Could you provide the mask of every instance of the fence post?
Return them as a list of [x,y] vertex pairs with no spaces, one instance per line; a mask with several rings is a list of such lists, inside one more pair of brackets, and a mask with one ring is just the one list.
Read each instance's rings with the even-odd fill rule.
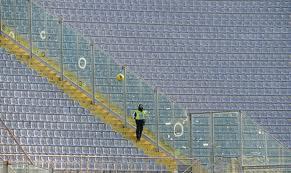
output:
[[3,23],[2,18],[2,1],[0,0],[0,35],[2,35],[2,27]]
[[60,51],[61,67],[61,79],[63,82],[64,78],[64,64],[63,49],[63,19],[62,16],[59,20],[60,28]]
[[242,122],[242,115],[241,111],[239,111],[238,120],[239,136],[239,173],[242,173],[243,157],[243,131],[242,127],[243,129]]
[[214,146],[215,148],[214,141],[214,119],[213,115],[214,116],[212,112],[210,115],[210,145],[208,146],[212,147],[210,149],[210,165],[211,173],[214,173]]
[[[29,52],[30,50],[29,55],[31,61],[33,54],[32,36],[32,0],[28,0],[29,2]],[[29,62],[30,64],[30,61]]]
[[267,133],[266,135],[265,131],[262,130],[261,132],[264,136],[264,140],[265,146],[264,144],[265,150],[265,165],[268,165],[267,161],[268,163],[268,142]]
[[189,143],[190,155],[189,153],[190,157],[190,160],[192,168],[193,171],[194,160],[193,157],[193,149],[192,144],[193,146],[192,131],[192,114],[190,113],[188,113],[189,128]]
[[124,104],[124,122],[125,120],[124,124],[124,127],[127,127],[127,91],[126,86],[127,88],[126,84],[127,82],[126,69],[126,65],[123,65],[122,68],[124,77],[123,84],[123,92],[124,100],[123,98]]
[[91,39],[90,48],[91,46],[91,67],[92,77],[91,75],[92,79],[91,77],[92,85],[92,104],[95,104],[96,101],[95,96],[95,65],[94,50],[94,43]]
[[155,106],[156,122],[156,134],[157,138],[156,143],[157,151],[159,151],[159,132],[160,134],[159,129],[159,125],[160,117],[159,108],[158,93],[158,87],[155,87],[155,91],[154,89],[155,95]]

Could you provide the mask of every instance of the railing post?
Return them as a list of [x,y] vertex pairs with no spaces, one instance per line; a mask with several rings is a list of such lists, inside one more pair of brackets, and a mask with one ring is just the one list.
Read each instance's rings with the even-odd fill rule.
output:
[[[174,100],[171,100],[171,119],[173,120],[175,116],[175,104]],[[172,140],[172,145],[175,149],[176,146],[175,145],[175,140]],[[176,158],[176,152],[172,153],[174,154],[174,158]]]
[[86,163],[86,173],[89,173],[89,156],[87,156]]
[[191,113],[186,113],[188,114],[189,128],[189,145],[190,153],[189,153],[192,164],[193,162],[193,149],[192,145],[193,141],[192,136],[192,117]]
[[82,172],[82,154],[80,157],[80,172]]
[[243,157],[243,132],[242,134],[243,130],[242,121],[242,116],[241,111],[239,111],[238,120],[239,137],[239,173],[242,173]]
[[2,27],[3,23],[2,18],[2,0],[0,0],[0,35],[2,35]]
[[31,61],[33,54],[32,36],[32,0],[28,0],[29,4],[29,52],[30,50],[29,55]]
[[92,79],[91,77],[92,85],[92,104],[95,104],[96,100],[95,99],[95,64],[94,49],[94,43],[92,39],[90,44],[91,50],[91,68],[92,76],[91,74]]
[[[76,56],[75,54],[76,58],[76,61],[79,61],[79,57],[80,59],[79,54],[79,34],[76,34]],[[77,72],[77,79],[79,82],[79,77],[80,79],[79,74],[79,70],[77,70],[76,74]]]
[[64,40],[63,35],[63,20],[62,16],[59,20],[60,28],[60,52],[61,68],[61,79],[63,82],[64,78],[64,64],[63,49],[63,38]]
[[284,158],[285,160],[284,155],[283,148],[280,147],[279,150],[280,150],[279,153],[279,157],[280,157],[279,161],[279,165],[285,164],[285,162]]
[[268,161],[268,142],[267,133],[266,135],[265,131],[260,132],[264,135],[264,140],[265,146],[264,144],[265,150],[265,165],[269,164],[267,163]]
[[210,149],[210,165],[211,173],[214,173],[214,116],[213,118],[214,114],[212,112],[210,115],[210,145],[208,146],[212,147]]
[[124,100],[123,98],[124,104],[124,122],[125,120],[124,124],[124,127],[127,127],[127,91],[126,86],[127,88],[127,82],[126,69],[126,65],[123,65],[122,67],[124,79],[123,82],[123,92]]
[[8,173],[8,168],[9,162],[7,161],[3,161],[3,166],[2,170],[3,168],[3,173]]
[[159,151],[159,132],[160,134],[159,129],[159,125],[160,117],[159,108],[158,93],[158,87],[155,87],[154,93],[155,91],[155,106],[156,122],[156,136],[157,138],[156,143],[157,151]]

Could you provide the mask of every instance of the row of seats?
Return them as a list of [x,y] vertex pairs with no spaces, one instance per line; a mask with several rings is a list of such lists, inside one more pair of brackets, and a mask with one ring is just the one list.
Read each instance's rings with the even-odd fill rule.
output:
[[[277,52],[286,51],[288,44],[284,38],[289,36],[287,33],[266,33],[262,34],[254,33],[245,33],[237,34],[239,33],[220,34],[216,32],[208,33],[203,32],[198,34],[196,33],[183,33],[177,34],[164,32],[158,35],[156,33],[160,31],[136,31],[110,30],[106,31],[101,30],[96,36],[104,37],[104,39],[97,38],[96,41],[100,43],[100,46],[107,46],[111,51],[118,50],[122,52],[123,50],[148,51],[166,52],[170,50],[178,52],[186,52],[193,51],[197,52],[215,48],[216,51],[226,53],[231,51],[241,53],[262,53]],[[34,44],[37,44],[41,48],[45,46],[53,49],[60,47],[58,30],[55,30],[45,27],[34,28],[33,38]],[[69,38],[65,32],[64,43],[63,48],[69,48],[74,45],[68,43],[73,41],[77,43],[77,32],[73,32]],[[22,26],[17,26],[18,32],[28,35],[28,31],[24,30],[26,23]],[[42,39],[41,31],[46,31],[46,39]],[[120,40],[122,42],[116,42],[119,44],[113,44],[112,40],[116,41]],[[178,39],[174,42],[167,38]],[[156,39],[158,38],[164,38],[162,42]],[[279,42],[274,48],[274,42]],[[89,29],[88,28],[89,33],[94,32]],[[89,50],[89,40],[87,43],[88,48]],[[8,18],[6,23],[10,24]],[[144,41],[144,38],[151,39]],[[11,24],[13,28],[15,24]],[[135,43],[139,41],[139,45]],[[187,39],[183,37],[186,35]],[[234,39],[231,42],[230,39]],[[152,42],[152,44],[148,43]]]
[[[30,98],[20,98],[22,97],[17,98],[9,97],[11,98],[3,97],[5,98],[0,98],[0,103],[4,104],[5,105],[30,105],[47,106],[54,106],[58,105],[62,107],[68,107],[72,105],[77,105],[77,103],[73,101],[69,100],[62,99],[64,100],[59,99],[41,98],[36,99]],[[70,108],[76,112],[83,111],[84,113],[84,109],[74,108]]]
[[[102,171],[110,171],[114,172],[118,169],[118,172],[128,172],[130,169],[130,172],[141,172],[145,170],[148,172],[166,172],[165,168],[159,165],[154,164],[148,159],[132,159],[122,162],[124,163],[117,162],[119,158],[126,159],[123,157],[110,159],[90,158],[85,157],[81,158],[77,158],[69,161],[65,160],[61,160],[61,158],[49,158],[48,162],[44,161],[38,161],[45,157],[30,156],[34,160],[38,160],[35,164],[38,168],[29,167],[25,164],[18,164],[12,165],[10,170],[20,171],[21,172],[29,170],[35,172],[39,171],[40,172],[44,172],[46,171],[39,168],[46,168],[54,166],[54,172],[58,173],[70,171],[71,172],[77,172],[81,168],[85,170],[97,172]],[[25,157],[20,160],[25,162]],[[6,159],[9,157],[5,157],[2,159]]]
[[[260,49],[267,47],[272,48],[275,44],[277,48],[285,48],[289,46],[287,40],[283,40],[281,35],[287,35],[287,33],[278,33],[274,34],[270,33],[266,33],[262,35],[256,34],[244,33],[240,34],[236,33],[229,33],[235,40],[229,40],[228,36],[221,35],[216,32],[210,33],[202,33],[207,35],[207,37],[202,39],[192,39],[193,35],[188,35],[191,36],[187,39],[181,38],[174,42],[169,39],[164,39],[161,41],[156,38],[149,39],[143,40],[142,35],[155,31],[141,32],[143,31],[135,31],[135,33],[138,33],[140,37],[134,37],[132,34],[127,37],[122,36],[123,31],[119,30],[108,30],[106,36],[102,35],[98,39],[99,46],[112,46],[112,49],[131,50],[142,51],[150,48],[145,46],[151,46],[158,50],[162,50],[168,47],[175,48],[187,47],[188,48],[193,46],[204,47],[219,48],[227,50],[228,47],[248,48],[253,47]],[[33,42],[45,46],[52,48],[60,48],[60,41],[56,38],[58,38],[58,31],[49,31],[48,32],[49,28],[42,27],[40,28],[35,28],[38,30],[33,32]],[[69,49],[76,48],[78,43],[79,45],[83,44],[87,44],[87,48],[89,51],[90,47],[89,46],[90,42],[88,41],[85,43],[81,42],[77,37],[77,31],[72,33],[64,33],[63,44],[63,49]],[[46,39],[42,39],[41,32],[45,32]],[[51,45],[54,41],[57,45]],[[253,39],[258,37],[256,41]],[[236,37],[241,38],[236,40]],[[183,34],[189,34],[188,32]],[[115,41],[119,41],[115,43]]]
[[[54,136],[65,136],[72,137],[75,135],[82,138],[82,134],[85,137],[90,134],[93,137],[104,137],[108,138],[112,137],[117,138],[120,136],[113,132],[111,132],[109,127],[105,126],[105,128],[103,124],[95,124],[99,122],[91,123],[86,123],[80,122],[80,125],[75,122],[65,122],[61,123],[55,122],[41,122],[46,120],[44,120],[40,121],[30,121],[20,122],[22,121],[15,122],[11,121],[10,123],[8,120],[7,125],[12,128],[20,131],[14,133],[21,134],[20,136],[41,136],[47,137]],[[39,132],[37,131],[44,128],[45,128],[49,131],[43,132]],[[88,132],[83,132],[82,130],[86,130]],[[73,130],[78,130],[81,132],[75,131]],[[20,130],[23,129],[25,130]]]
[[[213,27],[199,25],[194,27],[193,25],[146,25],[141,23],[137,24],[129,23],[115,23],[111,22],[109,23],[99,23],[101,31],[111,33],[111,34],[115,31],[122,31],[124,30],[145,32],[158,31],[156,32],[162,31],[166,33],[174,33],[176,32],[188,34],[197,32],[202,33],[224,33],[240,35],[249,34],[254,34],[263,33],[268,35],[281,33],[286,35],[289,29],[284,27],[280,28],[273,26],[267,28],[247,27],[223,26],[211,26]],[[118,38],[120,37],[115,38],[109,37],[107,43],[113,43],[109,40],[119,39],[119,40],[123,39],[123,42],[117,42],[126,44],[131,43],[135,43],[128,40],[130,39],[133,41],[139,40],[139,44],[147,44],[152,43],[153,45],[158,44],[163,44],[167,45],[181,43],[187,43],[188,41],[197,42],[201,42],[198,40],[188,40],[181,39],[174,42],[172,40],[168,39],[159,40],[158,38],[154,38],[151,40],[143,40],[140,38]],[[249,41],[246,40],[217,40],[215,41],[234,43],[240,42],[244,43]],[[255,42],[249,43],[257,45],[271,43],[271,41],[265,40],[267,41],[262,43]],[[76,36],[77,31],[63,34],[67,35],[71,35],[72,37]],[[90,29],[90,24],[86,23],[83,24],[86,29]],[[100,43],[106,43],[104,38],[103,40],[100,40]],[[106,37],[106,35],[100,35],[102,39],[102,37]],[[39,30],[44,28],[39,26]],[[280,35],[275,35],[278,36]]]
[[[263,75],[270,74],[287,74],[288,65],[286,65],[287,59],[283,60],[262,60],[258,61],[246,60],[226,60],[228,59],[222,60],[198,60],[200,61],[195,60],[179,59],[181,60],[175,59],[164,59],[166,60],[148,59],[136,58],[135,60],[131,60],[133,62],[137,64],[129,64],[132,67],[137,67],[138,63],[140,67],[146,66],[142,64],[155,65],[156,66],[150,67],[149,71],[155,70],[159,70],[162,72],[167,72],[165,69],[168,65],[173,64],[171,68],[175,68],[178,74],[181,73],[186,74],[195,72],[198,70],[205,73],[211,74],[216,73],[223,74],[227,73],[228,74],[245,74],[243,75],[251,74],[255,74],[253,75],[259,74]],[[127,62],[125,61],[130,61],[130,59],[125,59],[121,60]],[[103,66],[108,65],[106,64],[102,64]],[[195,69],[192,68],[195,67]]]
[[[221,2],[213,1],[193,1],[189,0],[187,1],[181,2],[178,0],[173,0],[171,3],[181,6],[185,6],[188,5],[191,7],[196,5],[199,6],[218,6],[222,7],[229,6],[236,6],[241,7],[239,6],[265,7],[286,7],[287,4],[288,6],[288,1],[286,0],[272,1],[265,2],[255,1],[225,1]],[[68,4],[69,6],[67,7],[75,7],[74,4],[80,4],[82,8],[86,6],[90,7],[90,5],[96,7],[93,5],[100,4],[125,4],[129,3],[125,1],[111,0],[91,0],[90,3],[79,0],[64,0],[56,1],[52,0],[48,0],[41,3],[49,5],[50,4],[58,4],[59,6]],[[168,5],[170,4],[164,1],[156,1],[154,5],[151,1],[136,1],[138,0],[134,1],[133,5],[142,5],[163,6]]]
[[[28,90],[25,89],[23,90],[14,91],[10,90],[1,90],[1,97],[6,97],[10,98],[13,97],[26,98],[45,99],[43,98],[52,99],[58,99],[63,100],[59,97],[63,95],[65,100],[66,99],[69,97],[65,95],[62,92],[58,91],[54,90],[56,91],[50,90],[52,91],[39,91],[31,92],[31,90]],[[31,89],[31,87],[29,87],[26,89],[30,88]]]
[[[230,53],[218,54],[198,52],[192,53],[179,53],[175,52],[163,53],[155,53],[151,52],[151,53],[129,52],[110,52],[110,55],[112,55],[112,57],[118,57],[122,59],[120,60],[124,60],[126,59],[134,61],[133,57],[140,59],[144,59],[145,63],[149,61],[149,62],[153,60],[158,61],[157,64],[155,65],[159,65],[159,61],[164,61],[163,64],[165,63],[169,63],[168,65],[174,66],[179,65],[177,62],[179,59],[183,62],[189,62],[188,66],[189,65],[195,66],[200,65],[200,61],[209,61],[209,63],[216,61],[220,62],[221,61],[232,62],[232,61],[261,62],[262,64],[269,63],[278,62],[282,65],[286,67],[288,66],[281,61],[285,62],[289,59],[286,56],[286,54],[272,54],[268,53],[264,54],[236,54]],[[172,64],[168,62],[172,60],[176,60],[176,62]],[[212,68],[216,64],[211,64]],[[229,67],[232,67],[236,64],[233,64]],[[252,58],[256,57],[256,59],[255,60]]]
[[[43,142],[39,142],[37,143],[35,138],[30,138],[26,139],[24,138],[20,138],[19,141],[20,141],[22,145],[27,145],[28,142],[31,143],[29,146],[23,146],[23,150],[24,148],[28,153],[35,154],[43,155],[45,154],[49,155],[54,154],[80,155],[81,154],[86,155],[84,154],[95,155],[118,156],[122,155],[127,156],[132,155],[134,159],[134,157],[140,157],[144,155],[137,151],[137,149],[130,147],[122,146],[111,146],[109,149],[107,146],[101,145],[97,143],[94,143],[95,146],[90,146],[85,143],[75,143],[71,145],[66,145],[66,143],[59,143],[55,141],[49,141],[52,142],[48,145],[47,143]],[[2,153],[10,154],[18,154],[22,152],[18,150],[17,150],[15,145],[14,147],[10,146],[0,146],[0,149]]]

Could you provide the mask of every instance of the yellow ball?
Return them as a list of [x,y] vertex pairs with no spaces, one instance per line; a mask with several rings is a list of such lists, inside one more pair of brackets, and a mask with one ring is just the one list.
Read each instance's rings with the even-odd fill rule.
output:
[[118,75],[117,73],[116,80],[120,81],[124,80],[124,75],[121,73],[119,73]]

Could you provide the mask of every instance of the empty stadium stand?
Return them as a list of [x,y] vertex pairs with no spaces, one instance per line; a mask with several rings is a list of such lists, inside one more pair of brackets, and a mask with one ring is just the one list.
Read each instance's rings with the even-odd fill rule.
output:
[[[1,163],[2,171],[7,168],[22,172],[30,167],[36,172],[40,171],[56,172],[77,171],[96,172],[100,171],[141,172],[194,172],[198,173],[215,172],[287,172],[291,170],[290,133],[290,108],[289,87],[290,69],[288,62],[288,34],[287,12],[289,3],[283,0],[263,3],[256,1],[245,2],[237,1],[187,1],[183,2],[145,1],[128,2],[111,0],[91,1],[53,1],[1,0],[1,36],[0,77],[1,111],[0,160],[12,162],[12,166],[7,166],[6,162]],[[143,103],[149,114],[141,143],[135,140],[135,126],[131,114],[139,103]],[[126,77],[120,81],[114,77],[121,72]]]

